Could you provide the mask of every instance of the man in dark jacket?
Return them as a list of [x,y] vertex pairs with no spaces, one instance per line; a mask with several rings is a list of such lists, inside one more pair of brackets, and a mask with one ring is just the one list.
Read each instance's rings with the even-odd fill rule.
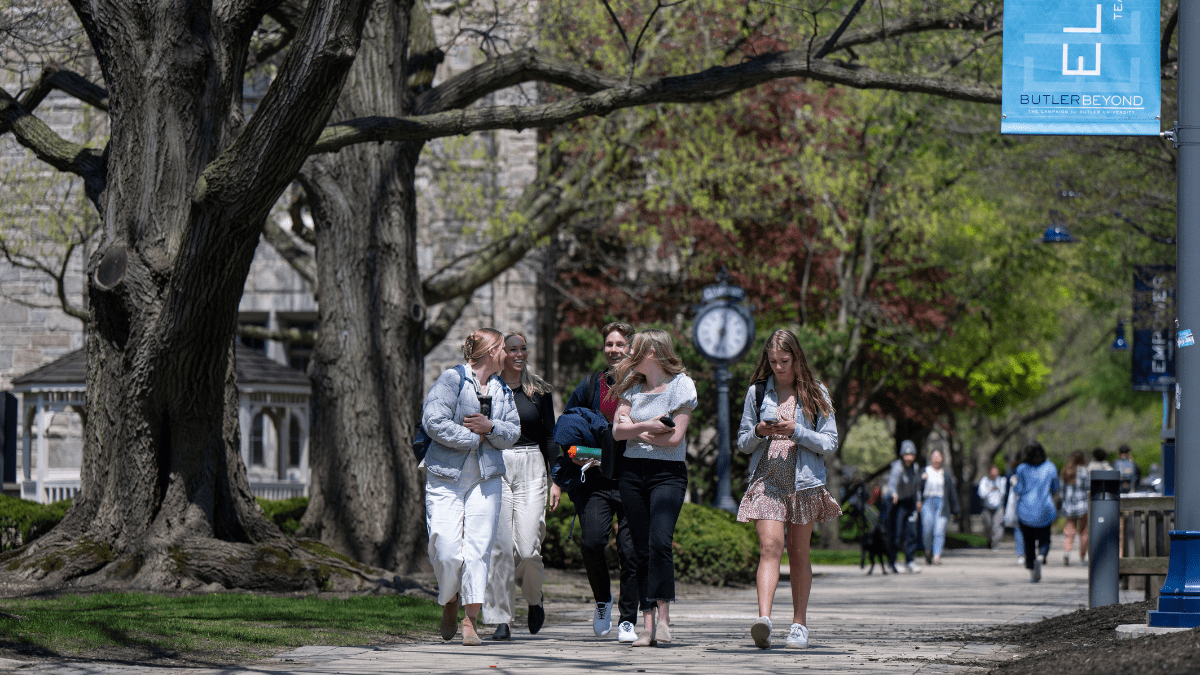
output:
[[890,532],[893,538],[889,564],[893,572],[897,571],[895,564],[899,549],[903,548],[906,559],[905,572],[916,573],[921,570],[915,560],[917,537],[915,519],[920,507],[919,490],[921,486],[920,475],[920,468],[916,463],[916,447],[912,441],[906,439],[901,444],[901,458],[892,462],[888,479],[886,500],[889,504],[888,520]]
[[[639,603],[636,575],[631,561],[633,553],[632,538],[621,503],[617,473],[610,466],[606,476],[602,468],[583,459],[573,459],[563,453],[551,471],[550,511],[556,510],[564,489],[575,506],[580,525],[582,555],[596,605],[593,618],[593,630],[597,637],[607,636],[611,631],[611,615],[613,600],[605,550],[611,534],[613,516],[618,519],[617,546],[621,567],[620,584],[618,641],[632,643],[636,638],[635,628]],[[611,426],[618,402],[606,396],[614,383],[610,374],[614,365],[627,356],[635,328],[626,323],[616,322],[605,325],[601,331],[604,341],[603,349],[609,368],[591,374],[573,391],[564,409],[584,408],[600,412]],[[624,450],[624,442],[614,444],[617,458]]]

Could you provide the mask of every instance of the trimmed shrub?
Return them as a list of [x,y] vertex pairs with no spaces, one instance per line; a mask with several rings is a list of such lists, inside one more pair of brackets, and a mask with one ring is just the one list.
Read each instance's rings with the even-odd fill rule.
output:
[[[674,541],[676,579],[683,582],[722,585],[728,582],[753,582],[756,573],[759,551],[756,533],[750,523],[738,523],[734,515],[713,507],[685,503],[676,526]],[[583,565],[579,543],[581,536],[578,520],[574,524],[574,534],[568,539],[576,509],[564,493],[559,509],[547,515],[547,534],[541,551],[546,566],[567,569],[581,569]],[[616,549],[615,529],[606,550],[606,557],[610,570],[618,569],[619,559]]]
[[284,532],[294,536],[299,527],[299,522],[305,512],[309,502],[309,497],[294,497],[283,500],[270,500],[262,498],[256,498],[257,503],[267,518],[273,522]]
[[[580,544],[581,538],[580,525],[576,517],[576,508],[564,491],[558,508],[553,512],[548,512],[546,518],[546,534],[542,547],[543,562],[546,566],[563,569],[582,569],[583,565]],[[610,538],[610,548],[614,548],[615,558],[615,536]],[[575,529],[572,534],[572,523]]]
[[65,500],[46,505],[9,496],[0,495],[0,551],[12,550],[27,544],[48,531],[58,524],[72,504],[72,499]]
[[757,536],[752,524],[737,522],[736,515],[714,507],[685,503],[676,526],[674,538],[676,579],[685,582],[721,586],[728,582],[753,582],[756,574],[759,552]]

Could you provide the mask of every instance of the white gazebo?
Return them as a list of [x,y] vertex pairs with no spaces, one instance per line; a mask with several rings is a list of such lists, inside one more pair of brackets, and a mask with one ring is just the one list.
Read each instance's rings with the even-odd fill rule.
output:
[[[241,453],[253,495],[276,500],[309,494],[309,441],[311,382],[304,373],[276,362],[238,342],[236,349],[236,370],[239,393],[239,420],[241,432]],[[17,481],[21,498],[46,503],[74,497],[79,490],[85,408],[86,356],[81,349],[14,379],[13,392],[21,397],[22,456]]]

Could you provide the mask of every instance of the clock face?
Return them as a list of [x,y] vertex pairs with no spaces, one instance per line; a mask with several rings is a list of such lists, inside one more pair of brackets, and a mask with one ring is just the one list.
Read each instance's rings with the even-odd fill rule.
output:
[[714,360],[732,360],[741,355],[752,338],[750,325],[748,319],[733,307],[717,306],[705,311],[697,318],[694,330],[696,345],[707,358]]

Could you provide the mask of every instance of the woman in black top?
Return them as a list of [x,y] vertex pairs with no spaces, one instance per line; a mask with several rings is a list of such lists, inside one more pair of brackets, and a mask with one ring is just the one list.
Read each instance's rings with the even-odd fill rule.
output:
[[543,625],[545,617],[542,596],[544,568],[540,551],[546,530],[545,519],[548,484],[548,467],[558,456],[559,448],[553,437],[555,418],[550,385],[529,371],[527,365],[528,350],[525,337],[518,332],[505,336],[505,358],[501,378],[513,393],[521,424],[521,436],[513,447],[503,451],[505,470],[502,488],[502,503],[492,556],[483,614],[483,622],[498,624],[492,640],[508,640],[511,636],[509,624],[512,620],[515,589],[518,585],[529,606],[528,623],[530,632],[536,634]]

